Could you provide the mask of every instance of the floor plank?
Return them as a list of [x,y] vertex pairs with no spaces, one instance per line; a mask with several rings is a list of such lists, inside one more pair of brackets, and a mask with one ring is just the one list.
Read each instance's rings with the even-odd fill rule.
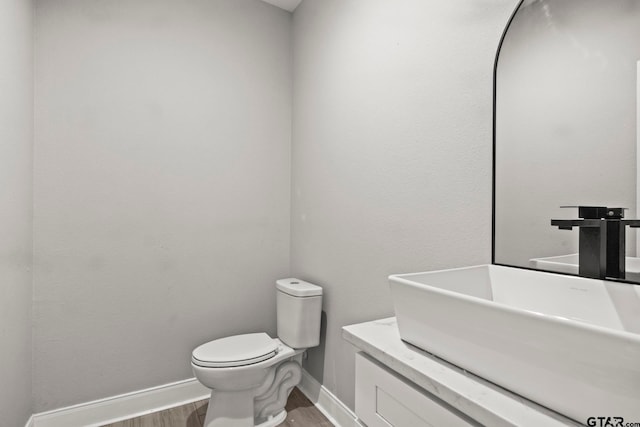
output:
[[[127,420],[103,426],[101,427],[202,427],[203,425],[208,405],[208,400],[203,400],[182,406]],[[333,425],[312,403],[296,386],[290,395],[286,405],[287,417],[280,427],[333,427]]]
[[285,420],[281,425],[283,427],[304,427],[308,426],[319,427],[333,427],[333,425],[313,404],[296,386],[290,395],[285,408],[287,411],[287,416]]
[[203,400],[194,403],[196,407],[196,412],[200,421],[201,425],[204,425],[204,422],[208,405],[208,400]]

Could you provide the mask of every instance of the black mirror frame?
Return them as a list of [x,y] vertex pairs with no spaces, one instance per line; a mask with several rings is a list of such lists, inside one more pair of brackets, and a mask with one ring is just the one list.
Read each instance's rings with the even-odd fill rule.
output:
[[504,265],[496,263],[495,257],[496,247],[495,249],[496,223],[496,135],[497,111],[496,107],[497,99],[497,72],[500,53],[506,36],[517,13],[525,0],[519,0],[510,17],[501,35],[494,60],[493,75],[493,88],[492,97],[493,95],[492,105],[493,109],[492,114],[492,231],[491,236],[492,240],[491,245],[491,264],[498,265]]

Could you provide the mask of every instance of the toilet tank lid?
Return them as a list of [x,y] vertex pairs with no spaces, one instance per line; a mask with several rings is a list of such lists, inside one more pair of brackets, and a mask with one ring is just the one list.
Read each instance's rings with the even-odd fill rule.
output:
[[295,297],[303,297],[322,296],[322,288],[318,286],[302,280],[294,278],[288,278],[286,279],[281,279],[276,281],[277,289],[280,291]]

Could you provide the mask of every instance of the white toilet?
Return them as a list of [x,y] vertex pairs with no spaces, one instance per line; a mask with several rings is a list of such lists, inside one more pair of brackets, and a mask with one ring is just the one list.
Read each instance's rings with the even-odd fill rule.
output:
[[286,417],[285,405],[289,394],[301,378],[300,355],[305,349],[319,345],[322,298],[322,288],[301,280],[290,278],[277,281],[277,338],[272,338],[265,333],[255,333],[226,337],[206,343],[196,348],[192,354],[192,367],[195,377],[205,386],[212,390],[204,427],[251,427],[255,426],[270,427],[280,424]]

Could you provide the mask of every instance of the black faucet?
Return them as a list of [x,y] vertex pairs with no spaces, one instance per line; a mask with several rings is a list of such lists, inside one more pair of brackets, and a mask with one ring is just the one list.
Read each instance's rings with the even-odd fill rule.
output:
[[635,228],[640,227],[640,220],[624,220],[624,208],[610,208],[602,206],[577,206],[579,219],[563,220],[551,219],[551,225],[566,230],[570,230],[575,226],[579,227],[579,275],[585,277],[603,279],[607,277],[625,279],[625,251],[626,247],[625,230],[626,225]]

